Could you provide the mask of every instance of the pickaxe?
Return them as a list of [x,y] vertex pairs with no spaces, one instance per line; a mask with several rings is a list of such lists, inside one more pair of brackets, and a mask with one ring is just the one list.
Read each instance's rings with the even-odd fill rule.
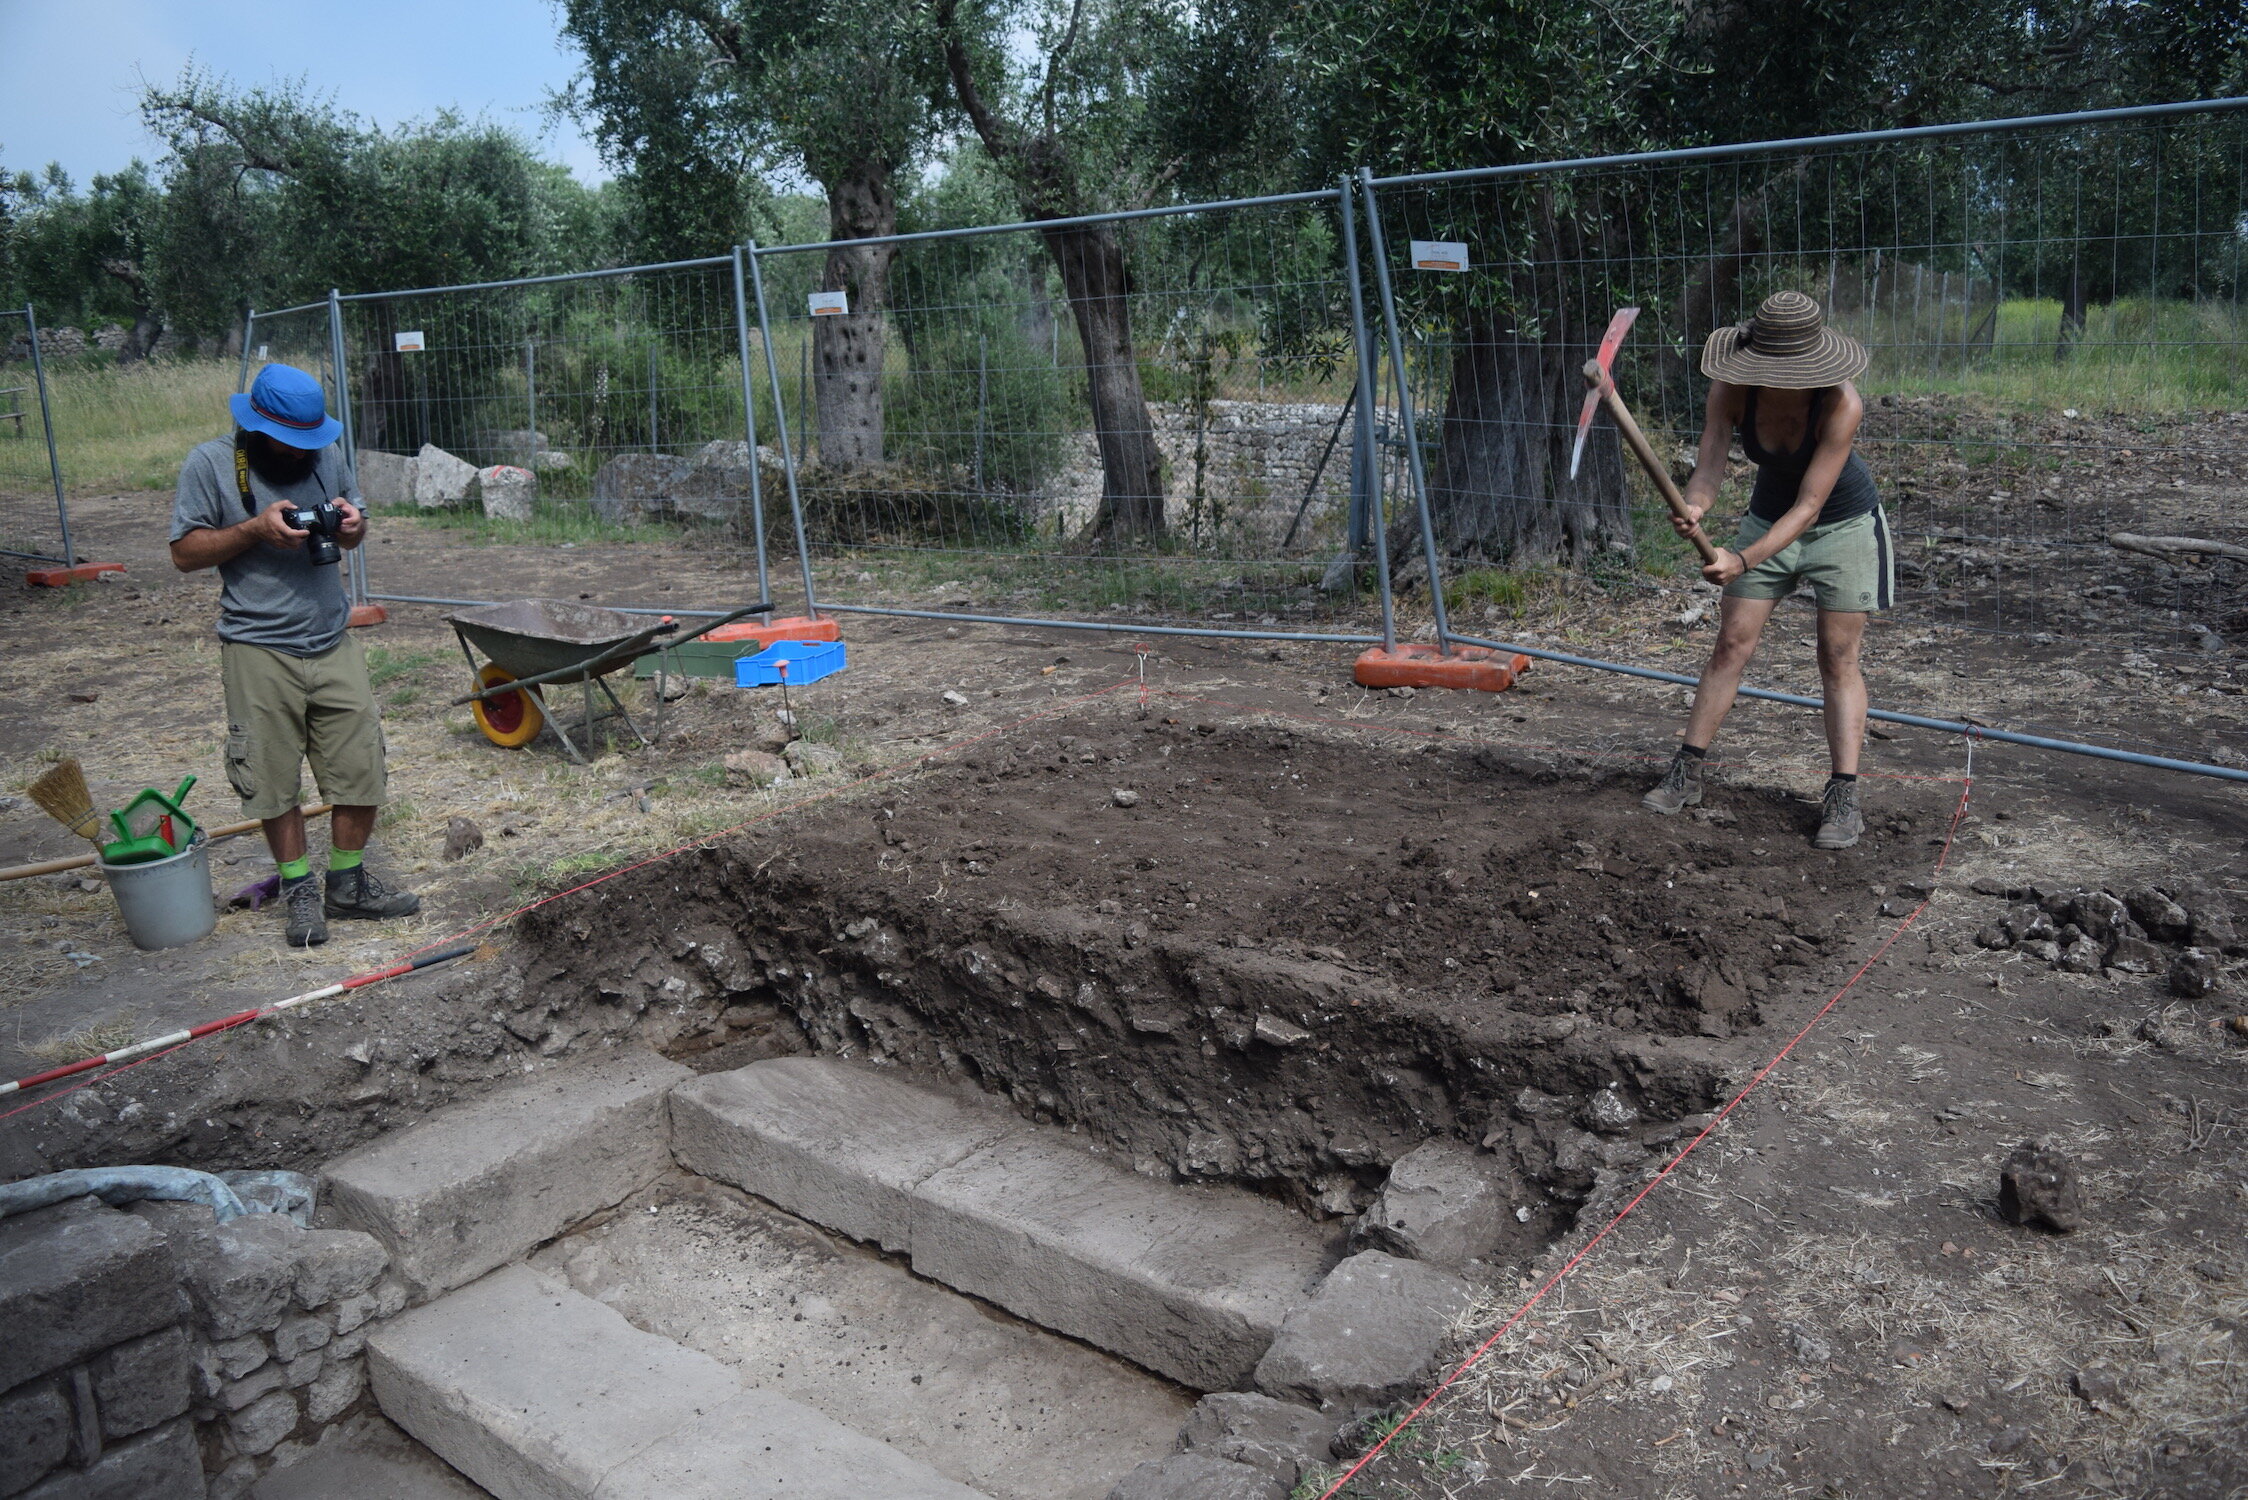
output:
[[[1615,355],[1640,310],[1636,307],[1625,307],[1614,315],[1599,346],[1597,356],[1582,367],[1588,390],[1580,414],[1570,468],[1571,479],[1577,475],[1594,411],[1604,402],[1627,445],[1674,513],[1682,521],[1690,515],[1684,498],[1617,391],[1611,375]],[[1717,561],[1717,551],[1696,522],[1687,536],[1706,564]]]

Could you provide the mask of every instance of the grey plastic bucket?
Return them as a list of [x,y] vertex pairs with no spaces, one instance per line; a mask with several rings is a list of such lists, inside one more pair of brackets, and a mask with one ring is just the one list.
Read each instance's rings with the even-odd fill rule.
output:
[[139,949],[155,950],[187,945],[213,932],[217,916],[206,842],[200,835],[187,850],[159,861],[116,866],[96,859],[109,884],[130,938]]

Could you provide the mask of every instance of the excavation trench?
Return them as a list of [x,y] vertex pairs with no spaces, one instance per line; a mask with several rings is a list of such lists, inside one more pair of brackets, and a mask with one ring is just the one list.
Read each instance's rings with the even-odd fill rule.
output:
[[1629,1166],[1719,1100],[1778,992],[1834,965],[1877,920],[1878,893],[1924,869],[1921,846],[1941,814],[1928,796],[1883,815],[1863,846],[1835,857],[1807,849],[1805,805],[1760,792],[1713,792],[1710,810],[1666,821],[1636,808],[1637,777],[1456,745],[1368,746],[1289,729],[1126,712],[1093,727],[1028,735],[793,821],[755,843],[725,843],[609,883],[526,918],[526,982],[511,1029],[565,1047],[591,1016],[625,1018],[670,1055],[704,1072],[795,1051],[874,1060],[976,1088],[1155,1177],[1243,1185],[1322,1220],[1362,1213],[1398,1157],[1435,1136],[1489,1148],[1517,1181],[1519,1240],[1498,1253],[1511,1260],[1563,1232],[1604,1168]]

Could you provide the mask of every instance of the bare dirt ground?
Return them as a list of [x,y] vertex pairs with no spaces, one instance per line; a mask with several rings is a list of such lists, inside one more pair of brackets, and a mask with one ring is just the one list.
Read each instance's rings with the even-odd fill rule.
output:
[[[783,903],[881,906],[957,952],[979,930],[1065,934],[1103,962],[1249,972],[1359,1009],[1320,1086],[1400,1137],[1418,1074],[1447,1102],[1425,1125],[1518,1152],[1552,1199],[1459,1341],[1468,1350],[1676,1148],[1678,1129],[1766,1061],[1861,964],[1880,957],[1777,1072],[1532,1314],[1351,1485],[1351,1494],[2239,1495],[2248,1492],[2247,1040],[2222,1023],[2248,1009],[2237,954],[2205,998],[2178,999],[2159,973],[2066,973],[1974,936],[2023,902],[1991,891],[2196,884],[2201,905],[2241,912],[2248,810],[2237,787],[1984,745],[1954,839],[1962,745],[1901,730],[1870,748],[1875,835],[1839,860],[1803,848],[1824,756],[1810,715],[1745,704],[1728,728],[1711,818],[1663,823],[1635,811],[1637,790],[1674,741],[1680,690],[1550,667],[1504,697],[1364,695],[1339,648],[1158,640],[1143,660],[1129,637],[850,619],[853,667],[796,700],[808,738],[837,747],[847,769],[762,792],[727,786],[721,760],[770,728],[772,697],[712,689],[676,704],[663,745],[574,768],[550,747],[501,752],[445,705],[466,677],[437,609],[404,608],[374,633],[397,803],[376,837],[377,865],[426,895],[423,917],[289,953],[272,912],[231,914],[196,948],[144,956],[127,945],[102,890],[56,876],[0,884],[0,1072],[8,1075],[330,981],[642,855],[749,822],[706,852],[547,908],[498,959],[187,1050],[0,1123],[0,1171],[133,1158],[300,1166],[496,1077],[636,1026],[673,1050],[813,1045],[819,1009],[758,974],[716,981],[700,1019],[663,1011],[676,964],[648,929],[707,930],[739,894],[784,948]],[[162,561],[162,496],[80,501],[87,551],[131,564],[125,582],[0,596],[0,742],[18,788],[53,754],[77,754],[109,793],[200,775],[196,809],[226,819],[211,578],[180,578]],[[1874,700],[2215,753],[2242,745],[2236,650],[2130,657],[1891,619],[1868,637]],[[382,520],[372,563],[378,586],[412,593],[718,605],[747,596],[739,555],[690,539],[579,549],[476,545],[419,522]],[[1691,586],[1556,590],[1489,627],[1691,671],[1710,629]],[[1188,1175],[1259,1176],[1317,1210],[1345,1211],[1365,1184],[1348,1163],[1286,1158],[1286,1131],[1250,1121],[1225,1152],[1147,1098],[1112,1111],[1126,1149]],[[1608,1070],[1648,1106],[1629,1150],[1576,1178],[1538,1153],[1545,1108]],[[2005,1224],[1995,1209],[1999,1160],[2032,1137],[2068,1153],[2084,1180],[2085,1227],[2064,1238]],[[1171,1098],[1197,1120],[1230,1042],[1218,1017],[1141,1030],[1119,1013],[1131,1046],[1172,1049]],[[1022,1025],[988,1048],[993,1078],[1031,1112],[1091,1119],[1095,1093],[1038,1095],[1030,1071],[1079,1066]],[[0,813],[0,862],[71,853],[67,836],[24,800]],[[1808,608],[1783,610],[1759,680],[1809,686]],[[1430,1062],[1486,1049],[1503,1065],[1483,1087],[1461,1088]],[[222,890],[267,872],[260,849],[221,845]],[[485,846],[456,862],[440,852],[451,816],[481,824]]]

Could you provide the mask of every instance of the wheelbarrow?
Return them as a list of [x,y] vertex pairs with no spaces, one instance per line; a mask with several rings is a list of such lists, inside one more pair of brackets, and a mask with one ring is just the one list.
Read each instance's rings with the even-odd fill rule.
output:
[[[679,636],[680,624],[669,615],[653,621],[609,609],[572,602],[528,599],[471,609],[444,617],[454,628],[475,687],[450,701],[452,706],[468,703],[480,731],[497,746],[516,749],[530,743],[544,730],[552,732],[575,761],[586,765],[587,757],[549,712],[542,688],[577,683],[584,688],[584,717],[578,729],[591,749],[593,728],[601,718],[620,718],[644,747],[654,743],[636,724],[604,679],[659,643],[677,645],[751,615],[771,613],[770,601],[749,605]],[[658,676],[656,733],[660,739],[666,683]],[[595,712],[595,688],[607,699],[609,710]],[[487,659],[479,666],[477,651]]]

